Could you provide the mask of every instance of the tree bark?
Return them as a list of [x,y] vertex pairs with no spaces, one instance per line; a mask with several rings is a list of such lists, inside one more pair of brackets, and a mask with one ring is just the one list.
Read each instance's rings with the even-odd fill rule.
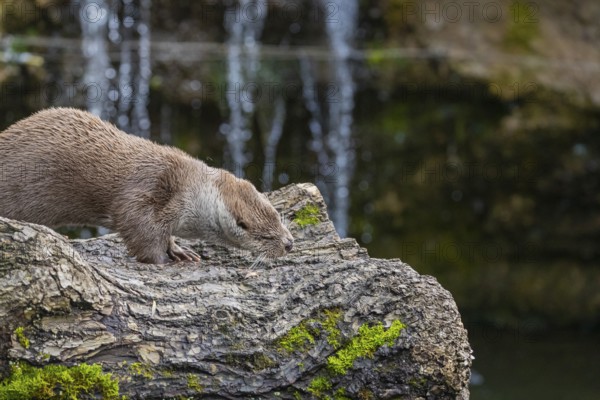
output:
[[[34,365],[98,363],[120,380],[121,393],[133,398],[164,398],[182,396],[209,398],[341,398],[345,398],[467,399],[472,352],[454,300],[431,276],[421,276],[402,261],[373,259],[352,239],[340,239],[328,218],[322,196],[312,184],[291,185],[269,194],[269,199],[284,216],[296,241],[294,250],[285,258],[259,263],[249,253],[198,242],[177,241],[193,248],[204,257],[201,263],[185,262],[158,266],[142,264],[129,257],[118,235],[70,241],[46,227],[0,218],[0,368],[6,375],[9,361],[25,361]],[[361,326],[390,328],[395,320],[406,326],[392,342],[377,346],[370,354],[357,357],[345,373],[334,372],[327,359],[352,346]],[[317,223],[302,227],[297,217],[309,206],[317,206]],[[302,328],[312,337],[287,350],[282,343]],[[334,315],[333,329],[339,329],[339,344],[331,342],[325,318]],[[30,344],[27,349],[14,331],[21,326]],[[316,377],[329,382],[324,389],[315,389]]]

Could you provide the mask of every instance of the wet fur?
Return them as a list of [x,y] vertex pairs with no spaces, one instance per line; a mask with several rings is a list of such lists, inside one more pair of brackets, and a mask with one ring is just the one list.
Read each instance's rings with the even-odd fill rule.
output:
[[[56,227],[66,225],[102,225],[119,232],[132,255],[142,262],[161,263],[167,261],[167,251],[175,246],[171,235],[208,240],[264,253],[271,257],[285,255],[293,240],[288,230],[281,224],[279,216],[268,200],[249,183],[223,170],[211,167],[175,148],[161,145],[127,134],[87,112],[68,108],[55,108],[42,111],[14,124],[0,134],[0,216]],[[248,230],[240,229],[240,222],[247,226]]]

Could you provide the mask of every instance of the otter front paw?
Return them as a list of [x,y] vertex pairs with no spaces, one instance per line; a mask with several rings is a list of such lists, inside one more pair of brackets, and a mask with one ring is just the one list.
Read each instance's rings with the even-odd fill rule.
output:
[[201,257],[191,249],[177,245],[172,239],[169,246],[167,250],[167,254],[171,260],[176,261],[188,261],[197,262],[201,260]]

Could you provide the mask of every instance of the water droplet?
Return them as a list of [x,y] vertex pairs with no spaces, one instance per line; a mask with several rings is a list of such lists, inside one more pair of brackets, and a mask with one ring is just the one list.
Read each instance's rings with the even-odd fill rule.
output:
[[587,147],[585,144],[581,143],[576,143],[573,147],[573,153],[578,156],[585,156],[587,153]]
[[119,96],[119,92],[117,90],[113,89],[112,89],[108,92],[108,96],[109,100],[113,101],[113,102],[118,100]]
[[127,28],[131,28],[133,26],[135,22],[132,16],[126,16],[123,21],[123,26]]
[[122,115],[118,117],[118,122],[119,126],[124,127],[122,126],[126,126],[129,124],[129,120],[128,116],[124,115]]
[[201,84],[198,80],[194,80],[189,83],[189,85],[191,90],[195,91],[199,91],[201,88]]
[[144,131],[149,129],[151,124],[150,125],[150,120],[146,118],[139,120],[139,126],[141,130],[145,130]]
[[365,232],[361,234],[361,239],[363,243],[367,244],[372,242],[372,234],[368,232]]
[[289,181],[289,175],[286,173],[282,173],[278,175],[278,180],[280,184],[287,184]]
[[231,127],[229,124],[225,123],[222,123],[219,128],[219,132],[224,135],[226,135],[230,133],[231,131]]
[[116,77],[116,70],[114,68],[110,68],[106,70],[105,75],[107,79],[112,79]]

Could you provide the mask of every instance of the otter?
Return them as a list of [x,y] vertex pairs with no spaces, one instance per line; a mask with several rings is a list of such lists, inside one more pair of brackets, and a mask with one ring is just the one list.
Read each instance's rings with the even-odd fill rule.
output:
[[283,256],[293,248],[293,237],[268,199],[249,182],[221,169],[212,167],[178,149],[128,134],[88,112],[72,108],[52,108],[43,110],[13,124],[0,134],[0,216],[55,227],[69,225],[104,226],[120,234],[130,254],[140,262],[158,264],[174,261],[200,261],[198,254],[175,243],[173,236],[191,239],[199,239],[244,249],[272,258]]

